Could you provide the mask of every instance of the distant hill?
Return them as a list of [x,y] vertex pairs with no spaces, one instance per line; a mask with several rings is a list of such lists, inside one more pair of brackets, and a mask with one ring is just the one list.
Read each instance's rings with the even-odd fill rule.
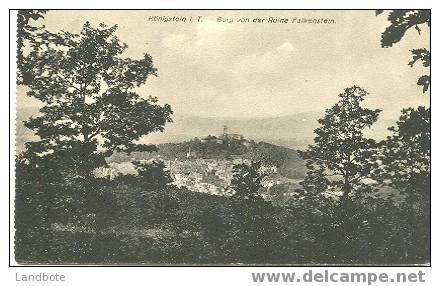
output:
[[[309,144],[313,143],[314,134],[313,132],[318,126],[317,120],[323,116],[323,113],[315,112],[307,112],[284,116],[265,118],[207,118],[192,116],[174,116],[174,122],[166,124],[164,133],[154,133],[142,138],[140,142],[156,144],[181,142],[190,140],[196,137],[200,138],[210,134],[217,135],[223,133],[223,126],[227,125],[229,133],[236,133],[241,134],[246,138],[269,143],[293,149],[304,149]],[[28,107],[17,109],[17,147],[19,151],[23,148],[25,142],[35,138],[31,131],[27,129],[23,126],[22,121],[32,115],[36,115],[38,112],[36,108]],[[376,139],[381,139],[386,137],[386,133],[387,127],[393,125],[395,120],[384,119],[380,119],[373,127],[372,130],[368,130],[366,134]]]
[[166,143],[158,145],[159,151],[151,153],[139,152],[128,155],[120,153],[116,154],[109,158],[109,162],[120,163],[129,161],[134,159],[137,160],[149,159],[159,156],[165,160],[181,160],[179,161],[198,159],[212,159],[221,160],[228,159],[232,160],[238,158],[261,162],[265,165],[277,167],[280,174],[287,178],[296,179],[302,179],[306,171],[305,163],[300,157],[296,151],[285,147],[279,146],[264,142],[249,141],[245,139],[241,140],[233,140],[222,143],[218,143],[214,141],[204,142],[198,139],[177,143]]
[[[174,122],[167,124],[163,133],[159,133],[149,134],[140,141],[147,143],[159,144],[163,143],[188,141],[196,137],[202,137],[211,134],[218,135],[222,133],[223,127],[226,125],[231,133],[238,133],[249,139],[271,143],[278,145],[296,149],[302,149],[308,144],[312,143],[313,131],[317,126],[317,119],[322,115],[319,113],[301,113],[293,115],[269,118],[207,118],[192,116],[174,116]],[[23,126],[22,121],[27,119],[30,115],[36,115],[38,112],[36,108],[28,107],[17,109],[17,146],[20,151],[23,147],[25,142],[35,137],[32,132]]]
[[[206,118],[190,116],[178,116],[174,118],[174,122],[167,125],[163,133],[149,134],[142,142],[157,144],[157,143],[178,142],[189,140],[195,137],[202,137],[211,134],[217,135],[222,133],[223,128],[226,124],[230,133],[238,133],[249,139],[271,143],[275,145],[282,146],[294,149],[305,149],[308,145],[313,143],[314,131],[319,125],[317,120],[322,117],[324,113],[314,112],[308,112],[285,116],[266,118]],[[371,130],[366,130],[366,134],[376,139],[384,139],[387,134],[387,128],[393,125],[396,120],[384,119],[380,118],[375,124]]]
[[206,118],[190,116],[179,116],[175,118],[173,123],[168,124],[165,129],[164,133],[151,134],[143,141],[155,143],[177,142],[191,139],[195,137],[202,137],[211,134],[221,134],[224,126],[228,127],[229,132],[241,134],[247,138],[259,141],[263,141],[286,147],[302,149],[313,141],[313,131],[318,125],[317,120],[321,117],[321,113],[300,113],[295,115],[267,118]]

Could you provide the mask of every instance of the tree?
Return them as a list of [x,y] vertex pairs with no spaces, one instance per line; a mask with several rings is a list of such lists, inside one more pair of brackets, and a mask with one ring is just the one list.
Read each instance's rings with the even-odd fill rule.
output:
[[360,206],[358,197],[364,196],[372,188],[363,181],[372,175],[370,173],[377,164],[373,159],[377,142],[364,136],[364,131],[372,126],[379,116],[380,110],[374,110],[362,107],[362,102],[369,93],[356,85],[345,89],[339,96],[340,100],[327,110],[323,118],[317,121],[321,124],[315,131],[314,145],[310,145],[307,150],[300,152],[301,157],[306,160],[306,165],[308,170],[305,178],[301,184],[304,188],[301,202],[314,211],[302,216],[311,223],[306,228],[313,238],[316,247],[321,250],[318,259],[328,263],[354,263],[358,261],[357,254],[360,248],[358,237],[362,223],[365,218],[365,211]]
[[40,110],[40,115],[25,122],[25,126],[33,130],[40,137],[39,141],[26,143],[27,154],[61,158],[65,161],[70,161],[87,175],[95,168],[106,163],[103,159],[116,151],[122,152],[145,151],[155,150],[154,146],[138,144],[135,141],[152,132],[163,131],[165,123],[171,121],[172,110],[168,104],[161,106],[157,104],[157,98],[151,97],[144,99],[133,90],[139,87],[151,76],[157,76],[156,69],[153,65],[152,59],[147,53],[139,60],[121,57],[128,46],[114,35],[118,26],[107,27],[103,22],[96,29],[86,22],[79,35],[66,32],[52,33],[46,30],[31,39],[31,45],[38,48],[27,57],[32,80],[28,84],[30,91],[26,94],[39,100],[46,104]]
[[[170,121],[172,112],[169,105],[159,106],[155,97],[143,98],[134,90],[145,83],[147,78],[158,75],[150,56],[146,54],[140,59],[124,58],[123,54],[127,47],[115,35],[118,26],[108,27],[102,23],[96,29],[86,22],[79,34],[64,32],[53,33],[43,29],[26,28],[28,19],[40,19],[41,15],[26,11],[21,13],[18,29],[25,50],[30,52],[21,54],[26,73],[20,83],[30,88],[26,95],[40,100],[43,104],[39,114],[25,122],[25,126],[31,129],[39,136],[39,141],[26,143],[26,149],[17,159],[17,195],[16,212],[17,240],[17,257],[23,260],[37,257],[37,261],[56,261],[65,255],[61,251],[68,251],[61,233],[54,228],[53,223],[69,225],[78,228],[91,230],[94,234],[85,234],[72,256],[64,256],[83,261],[82,254],[93,256],[96,238],[107,228],[114,224],[115,198],[108,190],[113,183],[93,176],[93,170],[106,164],[105,158],[116,152],[126,152],[155,150],[155,146],[142,145],[136,142],[143,136],[155,131],[163,131],[165,123]],[[26,247],[29,241],[37,241],[35,248]],[[33,212],[33,222],[26,219]],[[52,245],[48,245],[47,241],[57,241]]]
[[[40,19],[44,19],[44,15],[46,14],[47,10],[18,10],[17,15],[17,79],[17,84],[27,84],[30,80],[31,76],[28,71],[28,63],[26,59],[24,50],[25,42],[31,41],[38,31],[45,27],[41,27],[32,25],[28,22],[32,21],[36,21]],[[34,49],[31,53],[36,51]]]
[[326,110],[326,114],[323,118],[318,120],[320,126],[315,131],[316,136],[314,140],[315,144],[309,146],[306,151],[301,151],[300,155],[305,159],[308,170],[306,177],[302,184],[306,190],[315,190],[319,192],[338,191],[342,191],[341,199],[346,199],[352,192],[366,186],[361,181],[368,177],[375,163],[370,160],[373,154],[376,142],[372,139],[365,138],[363,131],[371,126],[377,120],[380,110],[372,110],[361,106],[362,101],[368,93],[363,89],[357,86],[353,86],[344,90],[339,96],[340,100],[331,108]]
[[[430,145],[431,141],[430,134],[430,109],[420,106],[416,109],[408,108],[403,110],[396,126],[391,127],[392,135],[382,142],[378,159],[381,163],[375,173],[376,180],[382,185],[387,185],[400,191],[406,200],[402,203],[402,215],[406,217],[405,235],[400,238],[404,241],[405,256],[407,262],[414,263],[426,263],[429,259],[429,242],[430,174]],[[400,41],[408,30],[413,27],[421,34],[421,26],[425,25],[430,29],[430,10],[394,10],[389,13],[388,18],[391,24],[382,35],[382,47],[389,47]],[[425,48],[411,49],[413,59],[408,63],[412,68],[419,60],[425,68],[430,68],[430,51]],[[430,87],[430,74],[425,74],[420,77],[417,84],[422,86],[425,93]],[[376,14],[383,13],[380,9]]]
[[134,161],[133,163],[137,171],[138,184],[148,190],[154,190],[163,191],[173,181],[169,171],[167,170],[163,161],[156,161],[155,160],[148,162]]
[[417,192],[414,195],[423,197],[426,200],[429,196],[430,160],[431,155],[430,150],[431,139],[430,128],[430,109],[420,106],[416,109],[410,108],[404,109],[400,117],[395,126],[388,128],[393,133],[383,141],[380,156],[382,163],[376,173],[382,181],[404,192]]
[[416,109],[410,108],[403,110],[401,115],[395,126],[389,128],[392,133],[386,140],[382,141],[379,156],[381,163],[375,172],[375,179],[383,185],[387,185],[396,189],[404,196],[405,200],[402,206],[406,209],[408,234],[407,244],[407,259],[412,262],[426,262],[429,256],[428,252],[429,246],[429,229],[430,185],[431,175],[430,164],[431,154],[430,109],[420,106]]
[[[393,10],[389,13],[388,18],[390,24],[382,34],[381,43],[382,47],[387,48],[392,46],[400,41],[408,30],[414,27],[415,30],[420,34],[422,30],[420,27],[425,25],[430,29],[430,10]],[[408,63],[412,67],[420,60],[424,67],[430,67],[430,51],[425,48],[420,48],[411,50],[413,59]],[[417,84],[423,87],[424,94],[430,87],[430,74],[426,74],[421,76],[418,81]],[[376,10],[376,15],[382,14],[385,10]]]
[[233,177],[231,181],[231,189],[235,191],[234,196],[239,198],[252,200],[263,199],[259,193],[262,188],[261,184],[263,179],[268,175],[260,172],[261,163],[257,162],[253,162],[249,165],[245,164],[238,164],[233,167]]
[[247,263],[275,263],[281,261],[280,245],[282,244],[281,237],[280,228],[275,218],[275,210],[271,202],[265,200],[261,194],[263,188],[262,181],[267,175],[260,171],[261,162],[253,162],[250,164],[238,164],[233,167],[233,176],[230,187],[235,192],[230,201],[231,217],[226,220],[230,223],[229,238],[226,244],[230,243],[229,248],[231,249],[236,262]]

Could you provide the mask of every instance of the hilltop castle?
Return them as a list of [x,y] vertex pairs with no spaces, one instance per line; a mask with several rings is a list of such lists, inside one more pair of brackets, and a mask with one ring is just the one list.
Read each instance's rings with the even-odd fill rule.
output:
[[228,126],[224,124],[223,128],[223,132],[221,135],[217,136],[209,135],[204,138],[201,139],[201,142],[204,143],[214,142],[220,144],[226,144],[233,140],[242,142],[244,143],[248,141],[244,140],[244,136],[240,134],[229,134],[228,131]]

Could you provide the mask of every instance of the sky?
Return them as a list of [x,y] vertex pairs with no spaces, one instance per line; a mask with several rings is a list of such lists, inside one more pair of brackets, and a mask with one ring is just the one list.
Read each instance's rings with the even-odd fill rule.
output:
[[[337,96],[347,87],[359,85],[370,93],[365,101],[366,106],[382,109],[382,116],[386,118],[397,118],[402,108],[421,105],[429,105],[429,95],[422,93],[422,88],[416,84],[418,77],[428,71],[418,65],[412,68],[407,65],[411,58],[409,49],[429,47],[429,32],[425,26],[420,35],[414,30],[409,31],[401,41],[390,48],[380,48],[380,36],[388,25],[386,15],[375,16],[374,11],[49,11],[42,22],[51,31],[79,32],[85,21],[89,21],[94,25],[104,22],[108,25],[118,24],[117,36],[129,46],[123,57],[140,58],[145,52],[151,55],[159,76],[151,79],[137,90],[142,96],[157,96],[160,103],[169,103],[176,115],[207,117],[274,117],[305,112],[322,112],[338,100]],[[333,19],[335,24],[267,23],[268,17],[281,18]],[[193,17],[193,22],[174,22],[148,21],[150,16],[181,17]],[[18,87],[18,106],[34,106],[36,102],[24,96],[24,88]],[[251,23],[240,23],[236,21],[240,17],[249,17]],[[217,21],[219,17],[226,19],[233,18],[233,23]],[[252,23],[253,18],[265,19],[265,23]],[[202,22],[196,22],[197,16],[202,16]]]

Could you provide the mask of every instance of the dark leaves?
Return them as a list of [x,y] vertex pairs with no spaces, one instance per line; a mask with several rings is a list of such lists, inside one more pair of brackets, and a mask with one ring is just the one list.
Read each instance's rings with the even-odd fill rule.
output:
[[263,178],[267,176],[266,174],[260,172],[261,163],[257,162],[253,162],[249,165],[245,164],[238,164],[233,167],[233,177],[231,181],[231,187],[235,192],[235,196],[246,199],[253,199],[260,198],[259,192],[262,187],[261,185]]
[[417,84],[423,87],[423,91],[424,93],[429,89],[430,85],[431,79],[429,75],[422,75],[417,82]]
[[41,116],[29,120],[26,126],[36,132],[41,138],[40,150],[46,152],[54,152],[58,150],[72,147],[72,142],[81,142],[85,145],[92,143],[98,147],[94,150],[90,150],[91,154],[100,153],[105,155],[118,151],[130,152],[155,150],[150,146],[138,145],[135,141],[152,132],[163,131],[165,124],[171,121],[172,108],[168,105],[161,106],[157,104],[157,99],[152,97],[144,99],[131,90],[144,84],[149,76],[155,76],[157,72],[151,57],[146,53],[140,60],[120,57],[128,46],[114,35],[117,29],[116,25],[111,27],[101,24],[95,28],[87,21],[78,35],[63,31],[56,33],[41,30],[30,42],[34,48],[28,59],[30,82],[28,95],[36,98],[46,104],[40,111]]
[[[419,32],[421,31],[419,25],[425,24],[430,27],[430,10],[394,10],[389,13],[388,19],[390,24],[383,33],[381,41],[382,47],[392,47],[396,43],[400,41],[405,34],[407,30],[413,27]],[[376,15],[382,14],[383,10],[380,13],[376,12]]]
[[[386,48],[391,47],[402,39],[408,29],[414,27],[420,36],[422,31],[421,26],[426,24],[429,29],[430,25],[430,10],[392,10],[388,17],[390,24],[382,34],[381,45]],[[420,49],[416,49],[410,50],[414,59],[408,63],[412,68],[419,59],[424,67],[430,67],[430,52],[425,47]],[[423,75],[418,80],[417,84],[423,87],[423,94],[430,88],[430,75]],[[376,15],[382,14],[383,10],[377,10]]]
[[326,110],[325,116],[319,120],[320,126],[315,131],[316,136],[314,140],[315,144],[309,147],[306,151],[300,152],[301,157],[307,160],[308,173],[305,179],[302,183],[303,187],[308,190],[316,192],[339,191],[343,189],[349,192],[364,187],[362,180],[368,176],[374,164],[371,160],[376,147],[376,143],[373,139],[365,138],[363,134],[364,130],[372,126],[378,117],[380,110],[373,110],[361,107],[361,103],[368,93],[357,85],[344,90],[344,92],[339,95],[340,99],[338,103]]

